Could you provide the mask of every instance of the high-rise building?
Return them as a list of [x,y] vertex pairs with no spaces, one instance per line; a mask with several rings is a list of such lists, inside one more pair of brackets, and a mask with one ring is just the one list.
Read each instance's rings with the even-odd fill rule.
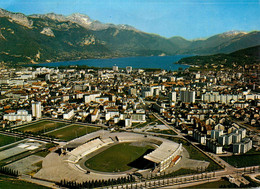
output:
[[41,102],[32,102],[32,113],[33,117],[40,118],[42,117]]
[[45,77],[45,81],[50,81],[51,79],[51,78],[50,74],[46,74]]
[[126,68],[126,72],[129,73],[133,72],[132,71],[132,67],[131,66],[127,66]]
[[132,118],[131,117],[127,117],[126,119],[125,117],[125,126],[126,128],[130,128],[132,125]]
[[218,139],[219,137],[223,135],[223,130],[212,130],[211,133],[211,138],[214,139]]
[[200,73],[196,73],[195,75],[195,79],[199,79],[200,77]]
[[135,88],[132,88],[128,89],[128,94],[131,95],[136,95],[137,93],[137,89]]
[[176,92],[171,92],[170,95],[170,101],[176,102],[177,101],[177,97]]
[[113,66],[113,71],[117,72],[118,70],[118,66]]
[[195,91],[180,91],[180,100],[183,102],[195,103],[195,95],[196,97],[195,93],[196,95]]

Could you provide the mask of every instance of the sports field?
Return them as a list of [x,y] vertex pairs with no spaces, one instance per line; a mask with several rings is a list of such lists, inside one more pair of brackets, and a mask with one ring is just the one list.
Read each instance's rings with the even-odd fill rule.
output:
[[0,146],[2,146],[13,143],[14,142],[21,140],[20,138],[9,136],[0,134]]
[[85,135],[85,134],[93,132],[98,130],[101,128],[95,127],[94,127],[79,125],[74,124],[67,127],[63,128],[56,130],[52,132],[48,133],[48,136],[54,136],[52,137],[57,138],[63,140],[68,141],[81,136]]
[[68,125],[67,123],[59,122],[45,120],[43,121],[38,122],[31,124],[30,124],[27,126],[19,128],[18,131],[26,132],[37,133],[42,133],[53,130],[60,127],[67,125]]
[[133,162],[139,158],[143,155],[149,150],[153,149],[153,147],[147,145],[145,146],[135,146],[130,143],[122,143],[111,147],[91,158],[85,162],[85,164],[88,168],[99,171],[106,172],[120,172],[130,170],[132,167],[128,165]]

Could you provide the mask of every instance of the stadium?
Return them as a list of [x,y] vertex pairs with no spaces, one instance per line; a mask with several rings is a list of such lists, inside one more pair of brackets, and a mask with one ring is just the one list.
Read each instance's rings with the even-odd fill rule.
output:
[[[59,181],[63,178],[67,178],[69,180],[75,180],[79,181],[100,178],[104,179],[115,178],[135,173],[139,171],[141,172],[145,170],[154,173],[159,173],[164,171],[169,167],[176,165],[181,159],[181,153],[183,150],[182,144],[175,143],[166,139],[148,135],[125,132],[112,132],[102,130],[94,132],[75,139],[63,144],[56,152],[48,155],[43,162],[43,168],[34,176],[50,180]],[[123,153],[128,159],[130,155],[127,154],[127,148],[119,152],[116,149],[112,154],[110,153],[111,157],[106,159],[106,155],[102,154],[116,146],[127,144],[137,149],[141,152],[138,155],[135,149],[132,153],[137,155],[131,161],[131,163],[126,165],[120,165],[120,159],[117,159]],[[108,164],[109,166],[113,166],[112,163],[107,163],[111,160],[116,159],[116,167],[117,165],[128,167],[124,170],[120,167],[110,172],[109,169],[102,171],[103,166],[99,169],[93,166],[97,160],[97,165],[104,163]],[[136,158],[141,161],[141,164],[149,164],[150,166],[139,167],[129,166],[137,162]],[[101,154],[103,160],[96,158]],[[140,151],[145,147],[144,151]]]

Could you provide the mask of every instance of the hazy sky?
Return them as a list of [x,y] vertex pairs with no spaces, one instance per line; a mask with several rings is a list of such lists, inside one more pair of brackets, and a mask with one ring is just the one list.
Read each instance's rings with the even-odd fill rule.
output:
[[138,29],[151,33],[155,33],[166,37],[179,36],[190,39],[205,37],[231,30],[251,31],[260,29],[260,0],[0,0],[0,7],[15,12],[21,12],[27,15],[31,14],[40,13],[40,14],[52,12],[60,14],[69,15],[73,13],[82,13],[87,15],[91,18],[105,23],[124,24],[132,25]]

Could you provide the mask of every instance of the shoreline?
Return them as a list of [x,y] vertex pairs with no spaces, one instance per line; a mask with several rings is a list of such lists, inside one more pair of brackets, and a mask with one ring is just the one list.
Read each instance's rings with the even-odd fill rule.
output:
[[30,67],[68,67],[79,66],[93,68],[111,68],[114,66],[118,66],[119,69],[123,69],[127,66],[132,66],[133,69],[153,69],[168,70],[175,71],[173,70],[178,70],[179,66],[185,69],[191,65],[178,64],[177,62],[183,58],[191,56],[192,55],[175,55],[169,56],[171,55],[167,56],[147,56],[125,57],[116,58],[96,59],[88,59],[74,60],[55,62],[32,64],[25,65],[23,66]]

